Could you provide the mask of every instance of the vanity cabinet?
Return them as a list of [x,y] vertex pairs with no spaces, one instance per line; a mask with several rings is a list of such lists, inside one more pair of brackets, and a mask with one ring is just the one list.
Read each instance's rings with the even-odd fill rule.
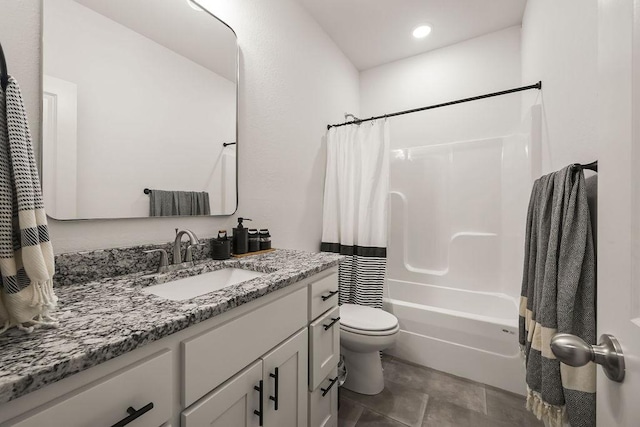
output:
[[40,427],[111,426],[128,416],[128,408],[139,410],[153,403],[153,407],[129,425],[139,427],[173,426],[198,427],[205,425],[230,427],[255,426],[277,427],[334,426],[337,422],[337,379],[336,368],[339,358],[339,311],[336,294],[338,287],[337,268],[332,268],[284,288],[255,299],[214,317],[21,397],[0,407],[0,426]]
[[307,332],[306,327],[207,395],[182,413],[182,427],[199,427],[205,425],[225,427],[234,426],[243,427],[247,426],[288,427],[304,426],[306,422],[307,406],[306,386],[307,372]]
[[262,393],[256,389],[263,381],[262,361],[257,361],[250,366],[182,413],[182,419],[181,426],[186,427],[198,427],[202,426],[223,427],[235,426],[240,427],[260,427],[260,417],[253,411],[259,411]]
[[[142,360],[135,364],[59,398],[25,416],[2,425],[25,427],[60,426],[71,427],[102,426],[110,426],[139,414],[133,425],[140,427],[156,427],[169,420],[171,416],[172,376],[170,351],[166,350]],[[129,407],[135,415],[128,413]]]
[[340,357],[340,331],[338,299],[338,275],[336,268],[326,276],[309,284],[309,313],[310,317],[309,332],[309,356],[308,427],[331,427],[337,425],[338,405],[337,367]]
[[207,393],[213,390],[225,381],[307,325],[307,293],[305,288],[298,290],[202,334],[184,341],[182,345],[184,379],[183,406],[188,407]]

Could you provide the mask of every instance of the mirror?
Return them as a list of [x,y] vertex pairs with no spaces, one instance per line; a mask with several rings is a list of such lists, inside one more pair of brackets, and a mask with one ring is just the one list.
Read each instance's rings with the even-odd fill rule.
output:
[[62,220],[194,215],[229,215],[235,212],[237,204],[237,131],[238,51],[235,33],[224,23],[189,0],[48,0],[43,3],[43,74],[42,175],[45,206],[50,217]]

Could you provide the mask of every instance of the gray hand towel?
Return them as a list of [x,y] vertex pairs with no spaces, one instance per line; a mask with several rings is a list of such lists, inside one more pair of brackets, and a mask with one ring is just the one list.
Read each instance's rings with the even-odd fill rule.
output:
[[207,192],[168,191],[158,190],[151,190],[150,199],[150,216],[178,216],[201,215],[210,215],[210,207],[209,196]]

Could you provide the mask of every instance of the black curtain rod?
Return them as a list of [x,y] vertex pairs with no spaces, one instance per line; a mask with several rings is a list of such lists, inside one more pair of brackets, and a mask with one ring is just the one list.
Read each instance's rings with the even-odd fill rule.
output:
[[540,90],[542,87],[542,82],[540,81],[535,84],[492,93],[448,102],[424,107],[408,110],[372,117],[367,119],[355,120],[333,125],[327,125],[327,129],[353,124],[358,124],[369,121],[402,115],[417,112],[443,107],[468,102],[493,97],[528,90],[535,89]]
[[2,47],[1,43],[0,46],[0,85],[2,88],[2,90],[5,90],[8,84],[9,75],[8,74],[6,61]]

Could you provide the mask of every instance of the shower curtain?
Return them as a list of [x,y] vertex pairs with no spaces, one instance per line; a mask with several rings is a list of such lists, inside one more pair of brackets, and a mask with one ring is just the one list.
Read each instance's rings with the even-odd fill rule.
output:
[[387,119],[355,125],[348,125],[329,129],[327,139],[327,159],[323,214],[322,251],[340,253],[349,257],[339,266],[339,304],[351,303],[381,308],[386,265],[387,225],[387,201],[389,185],[389,132]]

